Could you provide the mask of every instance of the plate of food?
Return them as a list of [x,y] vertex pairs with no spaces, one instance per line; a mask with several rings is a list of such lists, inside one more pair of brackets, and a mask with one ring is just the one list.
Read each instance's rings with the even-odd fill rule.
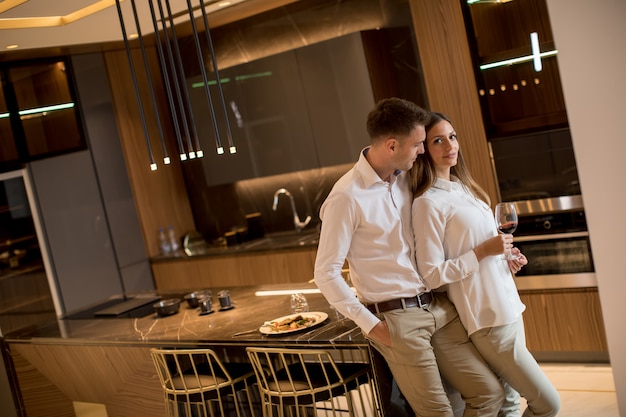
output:
[[280,317],[270,321],[265,322],[259,329],[260,332],[267,335],[278,334],[284,334],[296,332],[316,326],[324,322],[328,318],[328,314],[324,312],[302,312]]

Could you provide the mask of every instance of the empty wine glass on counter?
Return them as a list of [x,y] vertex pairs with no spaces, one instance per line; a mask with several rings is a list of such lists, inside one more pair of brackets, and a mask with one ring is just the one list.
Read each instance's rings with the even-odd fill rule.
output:
[[292,293],[290,301],[292,313],[300,313],[309,311],[309,306],[305,296],[301,293]]
[[[494,212],[495,220],[499,232],[508,234],[512,234],[516,230],[518,223],[518,217],[514,203],[508,202],[497,203]],[[519,258],[519,256],[511,254],[511,250],[507,250],[503,256],[504,260],[514,260]]]

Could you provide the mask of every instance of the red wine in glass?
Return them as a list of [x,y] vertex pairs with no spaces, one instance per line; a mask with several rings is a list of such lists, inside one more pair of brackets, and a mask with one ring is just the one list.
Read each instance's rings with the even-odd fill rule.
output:
[[[502,203],[498,203],[495,208],[494,215],[498,230],[502,233],[512,233],[516,230],[518,223],[517,213],[514,204],[509,202]],[[518,259],[518,256],[512,254],[509,249],[504,255],[504,259],[509,260]]]
[[503,233],[507,234],[511,234],[515,231],[517,226],[517,222],[508,222],[498,226],[498,230]]

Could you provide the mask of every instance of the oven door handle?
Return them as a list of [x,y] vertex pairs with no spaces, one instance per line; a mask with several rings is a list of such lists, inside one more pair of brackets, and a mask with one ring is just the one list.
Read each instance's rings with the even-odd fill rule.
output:
[[573,238],[584,237],[589,237],[589,231],[583,231],[581,232],[562,233],[548,234],[536,235],[514,236],[514,242],[542,241],[547,240],[552,240]]

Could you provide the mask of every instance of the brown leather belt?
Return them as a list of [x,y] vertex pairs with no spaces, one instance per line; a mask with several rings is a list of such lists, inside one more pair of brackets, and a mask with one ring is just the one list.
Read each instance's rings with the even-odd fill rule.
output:
[[414,297],[390,300],[384,302],[367,304],[365,305],[368,310],[375,314],[397,309],[402,309],[414,307],[426,308],[433,299],[433,295],[432,292],[427,292]]

